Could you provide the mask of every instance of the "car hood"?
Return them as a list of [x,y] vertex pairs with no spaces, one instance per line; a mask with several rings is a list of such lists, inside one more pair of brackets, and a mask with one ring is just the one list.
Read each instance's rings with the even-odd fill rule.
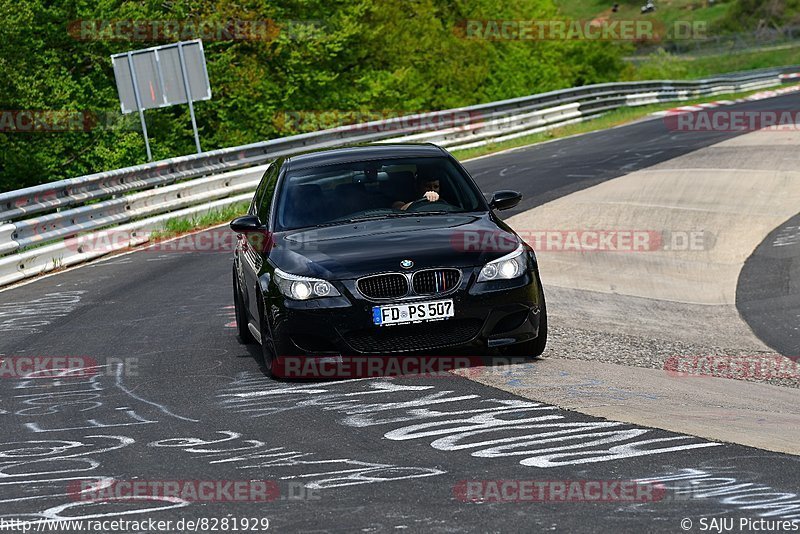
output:
[[433,267],[476,267],[502,256],[516,249],[520,241],[507,225],[488,214],[455,214],[387,219],[280,233],[275,234],[269,261],[283,271],[299,275],[331,279],[352,279],[371,274],[390,271],[403,271],[401,260],[412,260],[413,264],[409,271]]

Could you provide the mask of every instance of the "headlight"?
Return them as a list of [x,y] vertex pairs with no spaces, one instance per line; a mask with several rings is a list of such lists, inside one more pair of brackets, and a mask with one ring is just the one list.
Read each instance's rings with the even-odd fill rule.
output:
[[325,280],[299,276],[283,272],[279,269],[275,269],[274,273],[276,285],[284,296],[297,300],[305,300],[322,297],[340,296],[340,294],[334,286]]
[[512,253],[492,261],[483,266],[476,282],[484,282],[496,280],[504,280],[516,278],[522,275],[525,271],[526,264],[524,247],[521,243]]

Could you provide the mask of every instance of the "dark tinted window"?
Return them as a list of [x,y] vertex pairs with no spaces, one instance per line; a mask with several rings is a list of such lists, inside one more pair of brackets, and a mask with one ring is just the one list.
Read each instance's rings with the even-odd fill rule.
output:
[[[319,167],[288,172],[282,183],[276,218],[277,228],[284,230],[341,223],[355,220],[409,216],[425,214],[480,211],[486,209],[481,195],[460,168],[446,157],[365,161]],[[440,200],[431,202],[425,195],[430,191],[435,192]]]
[[280,159],[271,164],[265,173],[255,193],[253,202],[250,213],[258,216],[260,221],[264,224],[268,223],[269,219],[269,212],[272,202],[279,172],[284,160]]

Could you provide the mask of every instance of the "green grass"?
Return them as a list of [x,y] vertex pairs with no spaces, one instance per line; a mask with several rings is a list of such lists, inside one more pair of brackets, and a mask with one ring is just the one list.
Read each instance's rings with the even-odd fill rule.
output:
[[219,225],[230,221],[233,219],[246,213],[249,206],[249,202],[239,202],[193,217],[185,217],[170,219],[165,223],[161,229],[153,231],[150,235],[150,242],[158,241],[175,237],[190,232]]
[[[611,6],[615,0],[555,0],[561,15],[569,19],[588,20],[606,17],[611,20],[645,19],[654,21],[657,28],[664,28],[669,34],[677,22],[703,22],[707,23],[706,34],[712,42],[707,43],[688,41],[678,42],[682,53],[671,55],[660,51],[644,56],[629,58],[631,63],[622,76],[623,80],[682,79],[702,78],[724,73],[800,63],[800,42],[776,43],[752,49],[743,48],[740,42],[735,49],[731,36],[726,44],[714,44],[713,39],[718,29],[734,4],[735,0],[718,0],[712,4],[705,0],[658,0],[656,13],[640,14],[640,8],[646,0],[617,0],[620,5],[618,13],[611,13]],[[658,42],[642,42],[640,46],[648,49],[657,48]],[[751,34],[745,34],[743,38],[749,38]]]
[[639,19],[656,20],[671,28],[675,21],[704,21],[710,25],[719,21],[725,17],[734,2],[719,0],[710,6],[706,0],[656,0],[657,10],[653,13],[641,14],[640,7],[645,4],[647,0],[618,0],[619,8],[617,14],[610,11],[615,0],[555,0],[561,14],[572,19],[589,20],[600,17],[607,17],[613,20],[622,20]]
[[711,77],[723,73],[788,65],[800,64],[800,41],[795,46],[783,45],[785,47],[760,50],[748,52],[734,51],[710,55],[694,56],[682,56],[672,55],[661,52],[642,57],[636,65],[630,65],[623,78],[627,80],[678,79],[693,79]]
[[693,78],[712,76],[716,73],[758,69],[786,65],[800,64],[800,42],[787,48],[775,49],[747,52],[730,52],[712,56],[703,56],[691,59],[685,59],[688,77]]
[[455,147],[451,150],[459,160],[465,160],[494,153],[504,150],[511,149],[578,134],[586,133],[618,126],[644,118],[653,113],[679,106],[691,105],[719,100],[734,99],[745,97],[768,89],[761,89],[748,92],[718,95],[699,99],[662,103],[631,108],[623,108],[606,113],[596,118],[581,122],[514,139],[463,150],[459,150]]

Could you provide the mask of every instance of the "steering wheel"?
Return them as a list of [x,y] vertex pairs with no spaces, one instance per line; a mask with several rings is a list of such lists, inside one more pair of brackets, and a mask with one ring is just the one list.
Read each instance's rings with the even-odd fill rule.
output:
[[428,201],[425,197],[419,199],[412,202],[405,210],[409,212],[414,212],[418,211],[417,207],[426,206],[439,205],[440,207],[447,206],[453,206],[447,202],[440,199],[436,201],[432,202]]

